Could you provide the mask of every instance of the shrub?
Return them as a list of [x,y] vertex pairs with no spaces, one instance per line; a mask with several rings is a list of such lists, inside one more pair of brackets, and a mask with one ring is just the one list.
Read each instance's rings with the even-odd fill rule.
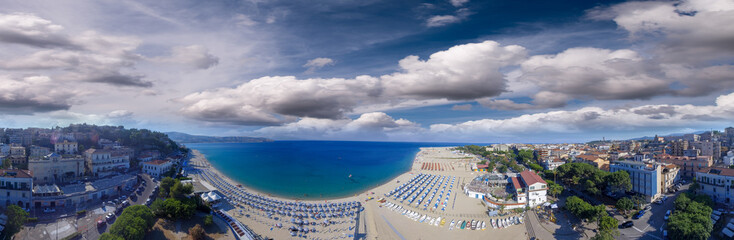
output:
[[208,226],[213,224],[213,219],[212,215],[207,215],[206,217],[205,215],[203,222],[205,226]]
[[85,210],[79,210],[81,211],[77,211],[76,214],[80,216],[83,215],[85,215],[87,211]]

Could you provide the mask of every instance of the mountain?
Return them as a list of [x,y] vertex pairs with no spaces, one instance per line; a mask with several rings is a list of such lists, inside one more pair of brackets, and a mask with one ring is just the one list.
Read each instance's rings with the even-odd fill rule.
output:
[[178,132],[165,132],[169,138],[177,142],[182,143],[245,143],[271,142],[271,139],[263,138],[252,137],[238,136],[228,136],[224,137],[212,136],[208,136],[192,135],[184,133]]

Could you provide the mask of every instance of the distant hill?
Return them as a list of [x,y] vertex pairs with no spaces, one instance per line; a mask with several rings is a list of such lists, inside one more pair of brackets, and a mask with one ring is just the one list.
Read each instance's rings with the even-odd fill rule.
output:
[[212,136],[208,136],[192,135],[184,133],[178,132],[165,132],[171,140],[181,143],[243,143],[272,142],[272,140],[265,138],[250,137],[240,136],[230,136],[222,137]]

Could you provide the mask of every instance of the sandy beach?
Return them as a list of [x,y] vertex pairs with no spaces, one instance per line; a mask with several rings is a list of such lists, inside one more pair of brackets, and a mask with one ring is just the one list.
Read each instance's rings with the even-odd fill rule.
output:
[[[524,224],[516,225],[501,229],[494,229],[490,226],[485,230],[459,230],[455,228],[449,231],[449,224],[452,220],[485,221],[488,226],[491,218],[487,214],[487,209],[479,199],[470,198],[464,194],[461,186],[480,174],[470,170],[471,163],[478,161],[478,159],[453,152],[450,147],[439,147],[437,148],[422,148],[415,156],[411,170],[377,187],[354,196],[328,200],[296,200],[270,196],[242,186],[247,192],[283,201],[295,201],[305,203],[333,203],[359,201],[365,209],[355,217],[334,218],[335,224],[327,226],[316,225],[317,232],[307,234],[306,239],[477,239],[490,237],[500,239],[527,239],[526,230]],[[388,202],[399,205],[406,209],[434,218],[441,217],[447,220],[443,227],[431,225],[412,220],[398,212],[392,211],[377,201],[395,188],[409,181],[418,174],[428,174],[455,180],[450,198],[444,210],[428,208],[400,202],[391,198],[385,198]],[[240,207],[228,205],[221,209],[235,217],[259,235],[276,239],[295,239],[299,237],[292,237],[288,229],[292,224],[288,221],[291,217],[268,216],[262,211],[248,207]],[[241,184],[230,179],[213,167],[200,152],[193,150],[193,157],[189,164],[196,169],[206,170],[216,174],[229,183],[235,185]],[[192,173],[197,190],[216,189],[212,184]],[[282,228],[275,227],[276,223],[282,223]],[[367,201],[368,196],[375,198]]]

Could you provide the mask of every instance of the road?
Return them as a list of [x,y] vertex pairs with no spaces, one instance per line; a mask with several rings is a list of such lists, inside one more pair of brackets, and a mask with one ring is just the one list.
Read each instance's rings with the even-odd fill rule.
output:
[[[666,211],[674,209],[674,201],[677,196],[683,192],[687,191],[691,183],[689,183],[682,186],[680,191],[673,194],[665,194],[669,198],[661,205],[651,203],[652,209],[645,214],[641,219],[633,220],[634,224],[633,228],[619,229],[621,234],[618,238],[621,239],[638,239],[659,240],[663,239],[662,229],[664,231],[666,222],[664,218]],[[615,216],[622,223],[632,219],[624,219],[619,216]]]

